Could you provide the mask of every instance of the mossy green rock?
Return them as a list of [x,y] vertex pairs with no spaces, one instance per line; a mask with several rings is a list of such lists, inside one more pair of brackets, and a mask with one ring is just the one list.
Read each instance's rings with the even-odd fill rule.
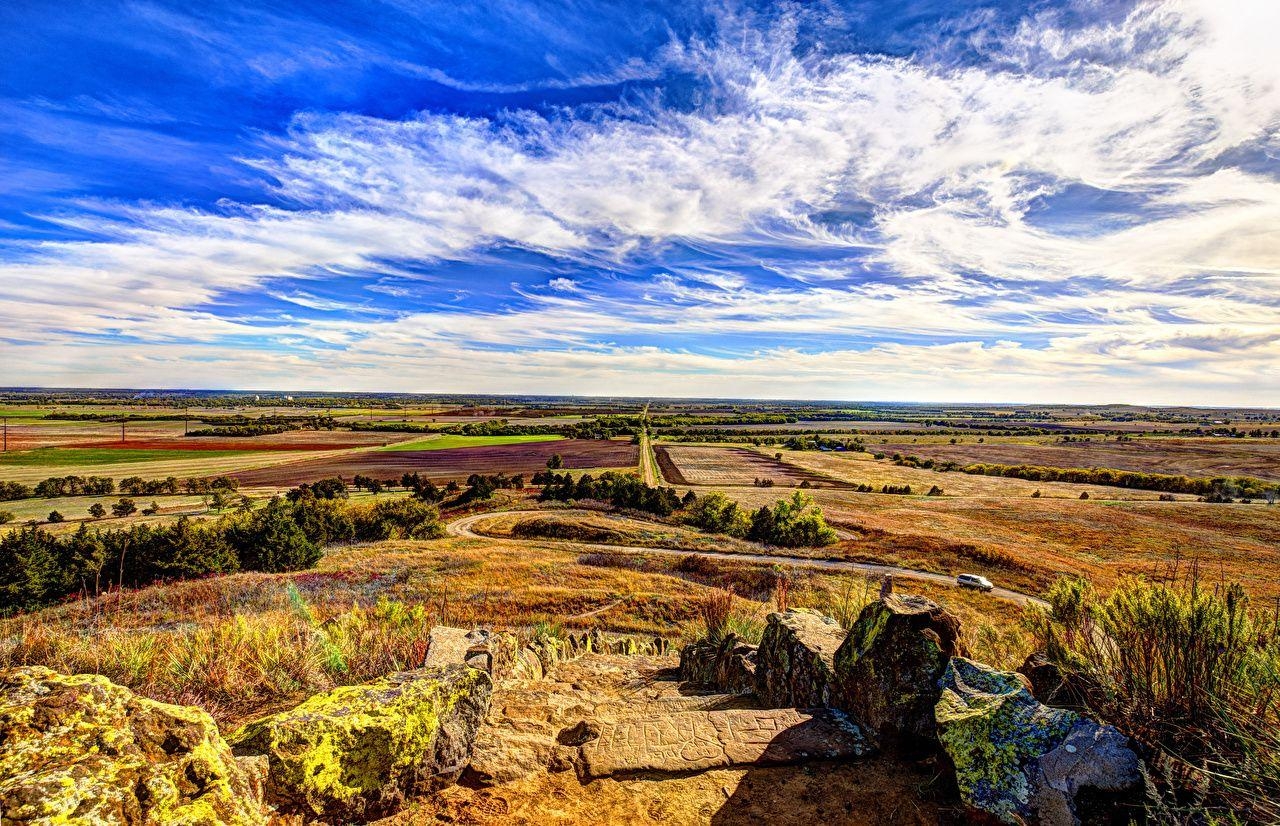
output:
[[959,620],[934,602],[918,596],[889,595],[869,604],[861,613],[855,625],[834,656],[835,688],[832,705],[850,714],[856,721],[877,733],[883,743],[932,744],[935,733],[934,709],[940,694],[939,681],[951,657],[961,654]]
[[0,824],[174,824],[198,826],[265,824],[257,761],[237,761],[209,714],[197,708],[171,705],[143,698],[99,675],[63,675],[43,667],[22,667],[0,672]]
[[247,725],[231,738],[236,754],[267,756],[269,764],[267,779],[268,800],[284,810],[343,821],[369,819],[397,811],[408,797],[455,778],[468,762],[475,733],[487,713],[492,683],[486,672],[462,665],[397,673],[364,685],[342,687],[310,698],[296,708]]
[[935,710],[938,731],[943,747],[954,764],[960,795],[966,804],[1005,823],[1017,824],[1035,820],[1033,802],[1039,759],[1065,741],[1070,730],[1083,719],[1073,712],[1049,707],[1036,701],[1017,674],[999,671],[958,656],[950,661],[942,680],[942,691]]

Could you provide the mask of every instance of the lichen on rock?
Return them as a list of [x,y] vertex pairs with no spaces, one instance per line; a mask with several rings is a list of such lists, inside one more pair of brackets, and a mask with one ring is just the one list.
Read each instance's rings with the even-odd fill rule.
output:
[[268,800],[285,810],[338,819],[368,818],[396,811],[408,796],[455,777],[465,767],[477,728],[487,712],[492,683],[487,673],[462,665],[397,673],[368,684],[342,687],[312,697],[295,708],[247,725],[231,738],[237,755],[266,755],[269,764],[267,783]]
[[942,691],[934,713],[943,747],[953,763],[960,795],[967,805],[1006,824],[1030,822],[1069,826],[1082,822],[1077,801],[1087,789],[1091,798],[1103,793],[1119,803],[1136,792],[1141,781],[1138,759],[1124,736],[1110,726],[1100,725],[1071,711],[1044,706],[1032,696],[1019,674],[999,671],[957,656],[950,661],[942,680]]
[[882,742],[903,741],[931,741],[935,734],[934,710],[939,694],[938,682],[950,658],[961,653],[959,619],[935,603],[923,597],[891,594],[867,605],[834,657],[836,687],[832,703],[878,734]]
[[141,697],[99,675],[63,675],[43,667],[22,667],[0,672],[0,823],[34,825],[79,823],[258,826],[267,820],[253,764],[236,759],[209,714],[197,708],[165,704]]

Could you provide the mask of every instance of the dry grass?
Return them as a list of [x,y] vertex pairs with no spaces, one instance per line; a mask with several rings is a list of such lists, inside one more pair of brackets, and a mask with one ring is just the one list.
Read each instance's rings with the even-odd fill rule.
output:
[[895,452],[970,463],[1022,464],[1063,467],[1106,467],[1142,472],[1206,477],[1225,476],[1250,476],[1275,481],[1280,479],[1280,439],[1223,439],[1201,438],[1189,439],[1144,437],[1125,442],[1107,441],[1095,437],[1089,440],[1065,443],[1044,439],[1022,444],[984,442],[968,439],[961,444],[913,442],[909,440],[893,440],[874,448],[891,454]]
[[[909,485],[922,495],[935,485],[942,487],[946,496],[1005,498],[1029,498],[1038,490],[1044,498],[1079,499],[1082,492],[1087,492],[1090,499],[1115,500],[1158,500],[1159,492],[1096,485],[1050,482],[1038,482],[1012,478],[971,475],[957,472],[942,473],[929,470],[896,465],[887,459],[875,461],[869,453],[833,453],[809,451],[785,451],[782,456],[785,462],[810,471],[856,484],[869,484],[878,490],[884,485]],[[1180,494],[1177,498],[1193,501],[1197,497]]]

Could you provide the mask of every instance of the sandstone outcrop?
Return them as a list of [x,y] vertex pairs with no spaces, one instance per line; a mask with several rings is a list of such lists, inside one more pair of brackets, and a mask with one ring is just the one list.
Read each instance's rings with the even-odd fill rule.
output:
[[492,681],[485,672],[463,665],[396,673],[368,684],[342,687],[312,697],[293,709],[249,724],[231,738],[237,755],[264,755],[268,762],[266,786],[268,800],[283,810],[345,821],[367,819],[397,810],[407,797],[456,778],[468,761],[476,732],[488,709]]
[[922,597],[890,594],[867,605],[834,657],[835,687],[831,703],[877,733],[882,742],[905,741],[915,744],[932,740],[935,735],[934,708],[941,693],[938,685],[949,660],[960,653],[960,620],[935,603]]
[[837,622],[819,614],[801,609],[795,609],[770,615],[756,655],[756,689],[761,702],[768,707],[814,708],[830,706],[834,684],[833,657],[845,638],[845,633]]
[[587,778],[642,771],[683,772],[738,765],[777,765],[813,760],[852,759],[874,751],[859,727],[838,711],[819,709],[808,711],[781,708],[756,710],[688,711],[623,719],[601,724],[599,735],[582,745],[582,775]]
[[63,675],[42,667],[23,667],[0,672],[0,823],[42,825],[79,823],[205,826],[256,826],[267,823],[262,801],[262,760],[237,760],[209,715],[199,708],[171,705],[142,698],[98,675]]
[[734,694],[748,694],[756,691],[757,647],[743,642],[733,632],[725,634],[718,644],[708,641],[692,643],[684,647],[680,653],[680,679],[686,682]]
[[1142,781],[1139,758],[1121,732],[1067,710],[1052,708],[1036,701],[1018,674],[999,671],[957,656],[947,666],[935,715],[942,746],[953,763],[962,800],[974,811],[1005,824],[1037,823],[1066,826],[1110,821],[1129,804],[1140,812]]

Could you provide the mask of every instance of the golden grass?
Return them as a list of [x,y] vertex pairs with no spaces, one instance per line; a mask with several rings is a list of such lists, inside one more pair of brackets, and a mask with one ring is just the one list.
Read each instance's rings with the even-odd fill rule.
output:
[[[783,462],[815,473],[855,484],[869,484],[878,490],[884,485],[909,485],[922,495],[935,485],[942,488],[945,496],[982,497],[1030,497],[1038,490],[1043,498],[1079,499],[1081,493],[1088,492],[1090,499],[1158,501],[1159,492],[1128,489],[1108,486],[1054,482],[1037,482],[1013,478],[982,476],[953,472],[944,473],[896,465],[887,459],[877,461],[868,453],[851,453],[804,451],[783,451]],[[1179,499],[1194,501],[1196,496],[1178,495]]]
[[[226,728],[330,686],[364,681],[380,673],[416,666],[425,651],[426,634],[434,624],[524,629],[543,622],[688,639],[697,634],[695,619],[701,599],[716,589],[679,570],[680,558],[666,557],[651,571],[630,560],[618,567],[580,562],[582,545],[449,538],[427,542],[400,541],[333,549],[313,571],[290,574],[242,574],[162,585],[70,603],[0,622],[0,665],[41,664],[66,672],[100,673],[154,699],[202,705]],[[911,582],[910,588],[936,597],[965,617],[976,635],[985,623],[1013,635],[1019,627],[1011,608],[992,598]],[[797,571],[791,579],[790,604],[830,606],[844,579]],[[770,583],[775,575],[769,566],[713,561],[710,569],[731,581]],[[738,598],[740,629],[761,624],[774,599],[766,587],[759,599]]]

